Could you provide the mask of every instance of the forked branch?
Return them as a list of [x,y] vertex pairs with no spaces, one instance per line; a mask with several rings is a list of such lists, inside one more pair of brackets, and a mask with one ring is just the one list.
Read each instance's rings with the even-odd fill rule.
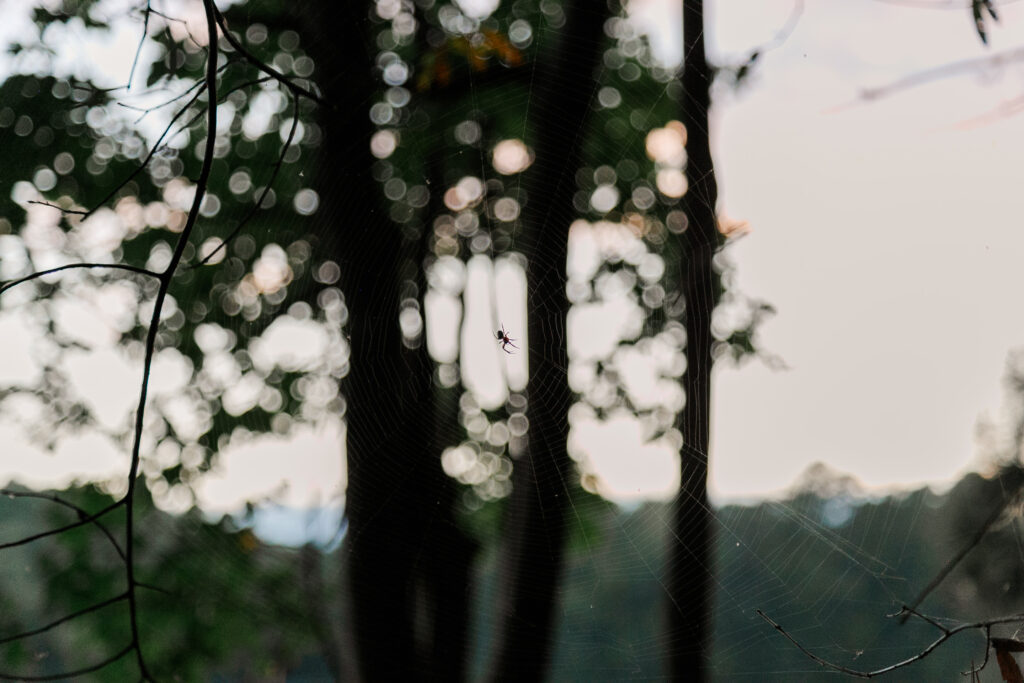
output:
[[984,632],[986,640],[986,658],[980,668],[971,671],[980,671],[988,660],[987,651],[991,643],[990,630],[994,625],[1017,623],[1024,623],[1024,614],[1010,615],[987,620],[966,623],[950,628],[943,626],[935,619],[926,617],[905,606],[895,616],[901,616],[906,613],[915,615],[942,631],[941,636],[914,655],[898,662],[875,670],[857,670],[825,659],[817,655],[805,646],[775,621],[760,610],[754,610],[758,615],[788,640],[807,657],[823,667],[855,677],[868,679],[877,677],[908,666],[925,658],[953,636],[964,631],[977,630]]

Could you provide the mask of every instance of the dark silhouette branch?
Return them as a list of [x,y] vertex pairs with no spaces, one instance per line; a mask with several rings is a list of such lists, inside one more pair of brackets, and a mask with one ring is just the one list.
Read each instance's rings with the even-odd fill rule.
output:
[[230,233],[222,240],[220,244],[198,262],[195,267],[202,266],[208,262],[222,249],[227,247],[238,235],[251,218],[261,209],[263,201],[272,189],[285,158],[294,138],[299,120],[299,108],[300,100],[295,97],[295,111],[291,127],[286,140],[283,145],[278,159],[274,167],[269,181],[261,193],[254,205]]
[[911,616],[915,616],[933,626],[944,633],[948,633],[948,628],[943,625],[934,618],[916,611],[912,606],[903,605],[899,611],[893,614],[885,615],[889,618],[899,617],[904,621]]
[[[54,502],[74,510],[78,515],[80,520],[88,517],[88,513],[82,508],[53,494],[48,494],[36,492],[1,490],[0,495],[5,495],[11,498],[29,498],[47,500]],[[99,519],[93,519],[92,522],[103,532],[117,552],[121,559],[125,559],[124,552],[120,545],[106,526]],[[5,642],[0,639],[0,643]]]
[[[162,146],[163,141],[175,123],[198,99],[209,86],[207,82],[196,92],[186,105],[181,108],[172,118],[141,164],[91,209],[84,213],[82,217],[88,217],[104,205],[148,166],[149,163]],[[210,101],[215,103],[216,98],[211,96]]]
[[188,37],[193,43],[193,44],[202,49],[204,47],[194,36],[189,28],[188,22],[182,19],[170,16],[155,9],[150,8],[150,13],[160,17],[166,21],[181,24],[185,30]]
[[973,665],[973,659],[972,662],[972,668],[966,672],[960,672],[964,675],[968,675],[977,678],[981,671],[985,668],[988,663],[991,649],[990,644],[997,645],[996,641],[1000,641],[1002,639],[993,639],[991,636],[991,626],[987,626],[985,629],[986,645],[985,652],[985,656],[982,663],[976,669]]
[[63,214],[68,215],[76,215],[87,216],[89,212],[84,210],[66,209],[56,204],[47,201],[33,200],[28,200],[28,204],[35,204],[57,209]]
[[297,97],[305,97],[328,108],[333,108],[333,105],[320,96],[309,90],[300,86],[280,72],[253,55],[243,47],[229,30],[224,16],[215,6],[214,9],[217,23],[220,27],[224,36],[232,48],[258,69],[279,82],[290,90]]
[[929,594],[943,582],[952,571],[982,540],[992,526],[1001,516],[1004,510],[1018,498],[1019,485],[1011,495],[1007,496],[993,508],[989,515],[965,546],[955,555],[951,558],[910,604],[908,609],[904,613],[900,620],[901,624],[905,623],[910,614],[918,607]]
[[124,499],[126,507],[126,568],[128,587],[129,612],[133,646],[136,650],[138,666],[144,680],[152,679],[146,668],[139,638],[136,591],[137,586],[134,575],[134,515],[133,502],[140,461],[140,453],[148,388],[161,314],[171,282],[199,216],[199,210],[205,195],[213,162],[217,125],[217,44],[213,0],[204,0],[209,43],[205,89],[209,92],[209,105],[207,109],[207,134],[202,166],[191,208],[167,268],[160,275],[160,286],[156,296],[146,342],[142,382],[136,415],[133,444],[128,479],[128,489]]
[[[986,654],[990,639],[988,634],[992,626],[1001,624],[1024,623],[1024,614],[1012,615],[981,621],[965,623],[952,628],[941,627],[931,619],[924,619],[937,627],[943,632],[941,636],[916,654],[899,662],[871,671],[856,670],[827,660],[813,653],[785,630],[782,626],[773,620],[760,610],[754,610],[757,614],[801,651],[806,656],[823,667],[858,678],[874,678],[905,667],[923,659],[952,637],[960,632],[972,630],[983,630],[986,634]],[[924,617],[911,609],[903,608],[913,614]]]
[[99,511],[99,512],[88,515],[76,522],[68,524],[64,526],[27,536],[17,540],[0,544],[0,550],[23,545],[47,537],[60,534],[64,532],[90,523],[125,503],[125,499],[122,498]]
[[[133,123],[138,124],[150,113],[170,105],[183,98],[197,89],[205,87],[205,80],[199,80],[182,92],[175,96],[159,104],[149,107],[139,107],[121,102],[115,103],[119,106],[134,111],[141,112],[141,114]],[[218,73],[222,72],[237,62],[237,60],[229,60],[218,69]]]
[[145,268],[130,265],[122,264],[84,263],[75,263],[36,272],[24,277],[13,280],[0,283],[0,294],[1,294],[17,285],[65,270],[82,268],[86,269],[105,268],[128,271],[149,276],[150,277],[159,278],[160,274]]
[[134,56],[127,83],[126,88],[130,91],[134,75],[142,49],[148,33],[148,29],[151,12],[151,0],[147,0],[146,7],[144,11],[144,16],[142,36],[140,38],[139,43]]
[[0,673],[0,680],[15,681],[59,681],[97,671],[119,660],[132,651],[135,645],[129,645],[120,651],[95,664],[71,671],[48,675],[38,676],[14,675],[12,674]]
[[0,638],[0,644],[3,644],[40,634],[78,617],[98,610],[124,600],[128,597],[126,592],[106,600],[73,612],[44,626],[10,636]]

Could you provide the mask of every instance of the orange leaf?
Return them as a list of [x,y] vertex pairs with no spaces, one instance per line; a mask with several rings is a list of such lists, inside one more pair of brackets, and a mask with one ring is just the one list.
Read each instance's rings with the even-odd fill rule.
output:
[[1021,651],[1021,643],[1014,641],[1004,642],[1008,639],[1002,639],[992,638],[992,645],[996,652],[996,658],[1003,680],[1007,683],[1024,683],[1024,676],[1021,671],[1019,666],[1012,655],[1012,651]]

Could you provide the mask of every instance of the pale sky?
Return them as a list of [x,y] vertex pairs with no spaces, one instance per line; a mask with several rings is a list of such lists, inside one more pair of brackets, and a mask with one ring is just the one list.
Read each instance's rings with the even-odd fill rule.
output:
[[[787,42],[764,55],[750,80],[739,93],[717,88],[712,133],[724,213],[750,222],[753,231],[728,249],[743,293],[772,303],[779,313],[764,326],[760,346],[787,362],[789,370],[770,370],[756,360],[739,368],[719,365],[714,374],[711,491],[718,501],[778,494],[815,461],[854,476],[870,487],[908,486],[923,482],[941,485],[982,464],[973,439],[978,417],[999,410],[1006,352],[1024,343],[1019,292],[1024,291],[1021,173],[1024,153],[1024,117],[1011,116],[978,122],[977,118],[1024,94],[1024,68],[1016,63],[942,79],[871,102],[858,102],[858,93],[952,61],[990,57],[1024,44],[1024,10],[1013,3],[1001,8],[1002,24],[990,28],[990,48],[980,45],[967,10],[927,10],[865,0],[810,0]],[[221,469],[199,487],[205,506],[229,510],[247,497],[275,496],[294,507],[335,501],[344,484],[342,427],[330,424],[300,432],[291,443],[274,437],[231,446],[221,454]],[[492,288],[499,293],[497,318],[526,345],[521,271],[499,262],[496,285],[490,284],[491,264],[480,258],[452,277],[469,284],[464,301],[441,297],[427,304],[451,313],[464,304],[468,322],[460,332],[466,382],[483,405],[502,402],[505,382],[521,387],[527,370],[526,353],[506,357],[493,341]],[[647,443],[637,420],[618,415],[601,425],[578,413],[571,443],[614,498],[625,501],[668,495],[676,477],[672,440]],[[10,478],[42,486],[64,484],[74,476],[103,476],[127,469],[123,447],[96,439],[62,448],[52,457],[18,439],[10,420],[0,419],[0,482]],[[709,48],[720,62],[739,63],[752,48],[769,43],[791,14],[792,1],[712,2]],[[610,310],[578,310],[570,324],[570,349],[586,358],[614,345],[617,333],[608,324]],[[131,367],[110,352],[102,362],[78,363],[83,377],[104,367],[110,389],[126,400],[96,397],[115,424],[138,391]],[[6,350],[28,344],[24,322],[2,313],[0,327]],[[672,26],[666,0],[633,0],[661,26]],[[621,358],[641,379],[660,352],[652,346],[646,359]],[[428,332],[434,355],[445,356],[445,336]],[[8,381],[29,367],[11,361],[0,368]],[[167,358],[165,394],[175,392],[174,361]],[[618,301],[614,319],[629,320],[628,305]],[[672,35],[656,34],[652,39],[671,46]]]

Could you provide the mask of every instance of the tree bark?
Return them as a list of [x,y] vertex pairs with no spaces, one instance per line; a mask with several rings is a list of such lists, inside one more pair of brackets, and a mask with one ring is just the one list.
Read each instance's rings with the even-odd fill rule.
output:
[[[324,136],[315,180],[321,203],[316,220],[326,253],[342,267],[341,285],[350,317],[345,329],[351,346],[350,371],[342,386],[347,402],[347,472],[346,513],[350,525],[344,548],[350,610],[348,627],[356,652],[360,680],[369,682],[430,680],[433,656],[424,652],[416,634],[417,612],[424,605],[422,571],[437,573],[438,553],[450,551],[454,542],[429,542],[430,526],[451,527],[451,483],[430,447],[433,388],[430,359],[425,350],[405,349],[398,323],[404,255],[408,255],[399,229],[387,216],[378,186],[370,173],[376,162],[368,147],[374,128],[367,113],[377,89],[373,74],[375,49],[364,34],[370,5],[359,2],[315,2],[302,7],[312,40],[305,45],[318,67],[317,80],[334,109],[319,109]],[[453,645],[448,651],[461,657],[465,647]]]
[[682,236],[681,280],[685,306],[686,354],[687,366],[683,381],[686,401],[676,425],[683,437],[680,489],[673,503],[674,526],[669,549],[668,669],[672,680],[692,682],[708,681],[711,622],[711,517],[707,495],[707,474],[710,422],[711,316],[718,299],[712,259],[720,241],[716,217],[717,188],[708,135],[709,88],[713,77],[705,56],[703,0],[684,0],[684,63],[681,81],[683,88],[682,120],[688,135],[686,176],[689,189],[682,202],[689,224]]
[[527,278],[529,302],[528,334],[530,371],[528,390],[530,424],[528,453],[514,465],[513,492],[508,503],[497,613],[496,642],[489,679],[538,681],[546,677],[552,645],[558,588],[563,566],[567,513],[575,466],[567,453],[568,411],[574,399],[567,380],[566,318],[570,307],[566,294],[567,235],[572,216],[575,175],[581,161],[581,146],[595,89],[593,75],[601,54],[604,21],[609,17],[606,4],[578,1],[562,3],[567,18],[556,49],[536,68],[531,115],[537,160],[526,176],[528,199],[523,209],[524,251],[528,259]]

